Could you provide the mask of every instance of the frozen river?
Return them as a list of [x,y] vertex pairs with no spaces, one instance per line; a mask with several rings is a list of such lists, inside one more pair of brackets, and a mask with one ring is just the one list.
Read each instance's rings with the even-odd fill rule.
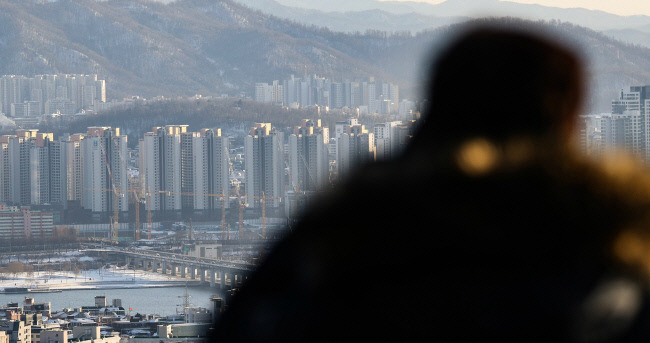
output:
[[[36,302],[51,302],[53,312],[66,308],[77,308],[83,306],[94,306],[94,296],[105,296],[110,307],[113,299],[121,299],[122,305],[127,311],[132,308],[132,313],[167,315],[175,314],[177,310],[182,311],[183,297],[185,293],[185,280],[167,275],[113,267],[109,269],[82,271],[75,273],[67,271],[3,274],[0,278],[0,288],[11,287],[41,288],[62,289],[62,292],[44,293],[0,294],[0,305],[15,302],[22,304],[26,296],[34,298]],[[210,296],[215,295],[223,296],[217,288],[191,286],[187,288],[191,304],[196,307],[210,308]]]
[[[106,289],[82,289],[66,290],[56,293],[4,294],[0,294],[0,304],[6,304],[12,302],[18,302],[21,307],[25,296],[33,297],[36,303],[51,302],[53,313],[65,308],[77,308],[83,306],[94,306],[94,296],[105,296],[110,306],[112,299],[121,299],[122,305],[129,313],[128,309],[132,308],[131,315],[137,312],[145,314],[172,315],[183,310],[182,305],[184,301],[185,287],[157,287],[152,288]],[[207,287],[188,287],[189,301],[193,306],[210,308],[210,296],[217,295],[218,289],[211,289]]]

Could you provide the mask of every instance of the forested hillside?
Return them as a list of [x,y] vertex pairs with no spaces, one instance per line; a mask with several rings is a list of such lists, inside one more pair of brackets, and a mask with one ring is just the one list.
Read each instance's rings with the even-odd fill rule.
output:
[[[291,74],[317,74],[336,80],[374,77],[398,83],[402,97],[413,98],[420,94],[430,53],[435,52],[450,34],[459,30],[456,24],[414,34],[373,31],[362,33],[338,33],[322,27],[307,26],[261,13],[229,0],[180,0],[167,4],[142,0],[116,0],[102,1],[88,0],[62,1],[54,2],[0,1],[0,74],[95,73],[107,81],[109,99],[137,95],[146,97],[208,95],[252,95],[254,83],[286,78]],[[588,112],[608,111],[610,101],[620,89],[630,85],[650,83],[650,49],[622,43],[595,31],[567,23],[549,22],[542,25],[558,32],[584,53],[592,81]],[[510,23],[523,24],[528,22],[516,19],[507,19]],[[481,87],[473,84],[468,79],[468,87]]]

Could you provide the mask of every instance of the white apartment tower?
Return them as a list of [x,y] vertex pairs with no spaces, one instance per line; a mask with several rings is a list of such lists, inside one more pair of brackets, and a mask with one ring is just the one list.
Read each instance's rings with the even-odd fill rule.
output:
[[0,111],[11,117],[27,117],[54,113],[58,111],[62,113],[73,114],[82,109],[96,109],[100,103],[106,103],[106,85],[105,80],[99,80],[96,74],[90,75],[62,74],[58,75],[38,75],[29,78],[17,75],[5,75],[0,78]]
[[[222,205],[229,208],[228,197],[230,193],[229,177],[230,173],[229,152],[229,142],[227,137],[221,135],[221,129],[203,129],[198,132],[186,132],[181,134],[181,155],[182,159],[181,186],[182,193],[194,195],[182,195],[183,209],[204,210],[222,209]],[[223,195],[223,198],[209,195]]]
[[31,204],[37,205],[50,204],[54,205],[59,204],[64,204],[66,199],[65,184],[63,178],[65,174],[65,164],[62,164],[61,153],[61,145],[59,141],[54,141],[52,133],[36,133],[34,137],[30,139],[29,166],[31,192],[30,196]]
[[374,160],[375,156],[374,143],[374,134],[369,132],[363,125],[357,124],[353,125],[345,125],[343,131],[337,140],[337,161],[336,161],[338,176],[339,178],[349,175],[352,170],[359,165],[368,161]]
[[302,121],[300,126],[294,128],[294,132],[288,137],[289,149],[289,181],[293,190],[298,191],[315,191],[319,189],[329,182],[329,162],[328,155],[329,129],[321,126],[321,120],[310,120],[306,119]]
[[145,134],[141,141],[140,151],[142,164],[141,171],[143,178],[143,188],[145,192],[151,192],[147,204],[148,209],[155,211],[180,211],[182,207],[181,184],[181,135],[187,132],[187,125],[168,125],[163,127],[154,127],[152,131]]
[[577,125],[579,134],[577,137],[580,150],[584,155],[597,157],[601,155],[603,151],[601,125],[603,116],[609,116],[612,114],[606,113],[604,114],[600,114],[580,115]]
[[[244,145],[246,178],[245,176],[246,187],[247,202],[251,208],[259,208],[261,204],[259,197],[283,198],[285,189],[284,174],[285,167],[284,154],[284,140],[283,133],[271,127],[271,123],[256,123],[245,138]],[[280,199],[270,199],[265,202],[266,207],[275,208],[280,207]]]
[[412,121],[408,121],[404,122],[400,121],[394,121],[375,125],[374,130],[374,143],[376,151],[376,160],[384,160],[394,158],[403,151],[408,143],[411,133],[411,129]]
[[15,135],[7,135],[0,137],[0,201],[15,205],[21,204],[21,184],[20,179],[21,175],[20,171],[20,152],[23,139]]
[[621,90],[617,99],[612,101],[612,109],[611,114],[604,114],[600,116],[600,137],[603,148],[607,148],[624,149],[650,162],[650,120],[648,120],[648,113],[650,110],[650,86],[632,86],[629,91]]
[[274,80],[271,85],[264,83],[255,83],[255,101],[259,102],[268,103],[282,104],[285,98],[284,91],[284,86],[278,80]]
[[64,178],[65,178],[66,200],[71,201],[81,201],[84,193],[83,184],[83,170],[82,147],[83,134],[75,134],[71,135],[67,135],[60,140],[63,164],[65,165],[66,172]]
[[65,164],[62,165],[60,143],[53,140],[53,133],[40,133],[36,130],[17,130],[15,135],[7,135],[0,137],[0,201],[10,204],[26,206],[31,205],[43,205],[47,204],[56,205],[65,204],[65,186],[63,178],[65,174]]
[[395,154],[399,152],[398,148],[399,144],[396,133],[397,129],[402,123],[399,121],[395,121],[378,124],[376,124],[374,128],[374,144],[376,148],[376,159],[381,160],[390,159]]
[[118,211],[128,211],[128,194],[124,191],[128,191],[127,162],[128,157],[127,144],[127,136],[121,135],[119,128],[103,127],[89,127],[85,136],[81,141],[83,165],[83,188],[82,207],[91,210],[94,216],[107,212],[111,214],[114,210],[114,194],[113,190],[117,190]]

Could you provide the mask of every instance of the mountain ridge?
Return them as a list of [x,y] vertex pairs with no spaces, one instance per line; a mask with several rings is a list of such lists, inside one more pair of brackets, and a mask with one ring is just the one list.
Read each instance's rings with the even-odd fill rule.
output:
[[[167,4],[141,0],[115,0],[99,2],[93,0],[61,1],[49,3],[35,3],[0,1],[0,74],[96,73],[106,80],[110,99],[138,95],[148,98],[161,95],[166,97],[221,94],[252,96],[255,82],[268,82],[285,79],[291,75],[316,74],[337,81],[363,79],[369,76],[399,84],[401,97],[414,98],[421,94],[431,56],[444,45],[446,37],[457,29],[459,24],[452,24],[414,34],[405,32],[392,33],[373,30],[362,33],[344,33],[317,26],[309,26],[263,13],[232,1],[180,0]],[[556,22],[536,23],[571,38],[571,44],[584,53],[588,63],[593,96],[588,105],[589,111],[605,111],[618,90],[633,84],[650,83],[650,49],[622,43],[590,29],[571,24]],[[515,25],[528,25],[532,22],[511,18],[500,19]]]

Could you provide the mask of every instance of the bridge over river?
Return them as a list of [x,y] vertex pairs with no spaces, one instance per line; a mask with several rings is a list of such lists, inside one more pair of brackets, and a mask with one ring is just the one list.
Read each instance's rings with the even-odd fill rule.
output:
[[90,254],[94,253],[112,256],[118,259],[123,259],[129,268],[146,270],[172,276],[198,281],[211,287],[218,287],[222,289],[238,287],[256,268],[255,264],[233,262],[207,258],[198,258],[190,256],[151,250],[126,249],[114,247],[87,248],[84,251]]

